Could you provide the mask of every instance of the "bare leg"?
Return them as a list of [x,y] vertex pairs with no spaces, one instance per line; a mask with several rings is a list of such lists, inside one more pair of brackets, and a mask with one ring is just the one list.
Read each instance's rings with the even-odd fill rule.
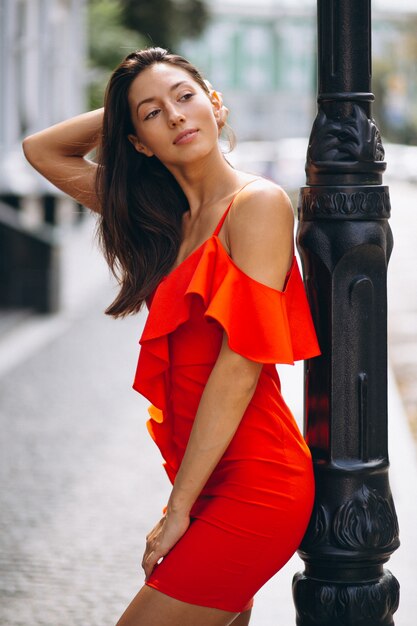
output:
[[177,600],[148,586],[144,585],[133,599],[115,626],[230,626],[233,622],[233,626],[246,626],[249,621],[233,621],[251,612],[249,611],[241,614],[191,604]]
[[232,626],[248,626],[250,621],[251,613],[251,609],[249,610],[239,614],[232,622]]

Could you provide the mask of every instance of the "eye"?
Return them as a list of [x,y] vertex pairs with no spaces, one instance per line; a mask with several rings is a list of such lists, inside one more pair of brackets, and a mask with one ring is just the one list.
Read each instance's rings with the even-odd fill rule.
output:
[[188,100],[192,98],[195,94],[191,92],[188,92],[180,97],[180,100]]
[[146,121],[146,120],[154,118],[159,111],[159,109],[155,109],[145,116],[144,120]]

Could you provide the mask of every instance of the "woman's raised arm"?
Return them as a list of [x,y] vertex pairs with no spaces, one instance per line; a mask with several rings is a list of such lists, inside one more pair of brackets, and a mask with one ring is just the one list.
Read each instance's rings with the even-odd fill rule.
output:
[[93,211],[100,212],[100,203],[95,187],[97,164],[85,157],[98,143],[102,128],[104,108],[100,108],[71,118],[26,137],[23,142],[23,150],[27,159],[35,169],[57,187]]

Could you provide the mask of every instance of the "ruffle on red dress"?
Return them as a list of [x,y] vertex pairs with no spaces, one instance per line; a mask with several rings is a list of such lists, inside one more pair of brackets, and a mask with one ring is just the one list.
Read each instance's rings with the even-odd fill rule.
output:
[[[149,313],[140,340],[141,348],[133,385],[134,389],[150,400],[148,430],[160,449],[165,450],[164,459],[174,458],[170,452],[170,431],[164,426],[164,414],[168,409],[168,384],[167,377],[170,365],[168,336],[191,317],[192,298],[200,298],[204,304],[204,317],[216,321],[226,332],[230,348],[249,359],[262,363],[277,363],[293,364],[297,360],[308,359],[320,354],[319,348],[302,279],[295,255],[282,292],[251,277],[237,266],[226,251],[218,237],[213,235],[161,281],[147,302]],[[168,462],[164,467],[171,479],[175,472]]]

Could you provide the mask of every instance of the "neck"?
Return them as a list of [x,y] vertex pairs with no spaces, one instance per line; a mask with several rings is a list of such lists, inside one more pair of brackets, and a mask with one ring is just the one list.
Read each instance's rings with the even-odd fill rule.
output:
[[200,161],[185,165],[169,167],[185,194],[189,204],[190,217],[192,221],[200,212],[205,205],[213,205],[217,200],[226,196],[235,190],[239,180],[239,173],[228,164],[221,153],[220,148],[216,147],[215,151]]

